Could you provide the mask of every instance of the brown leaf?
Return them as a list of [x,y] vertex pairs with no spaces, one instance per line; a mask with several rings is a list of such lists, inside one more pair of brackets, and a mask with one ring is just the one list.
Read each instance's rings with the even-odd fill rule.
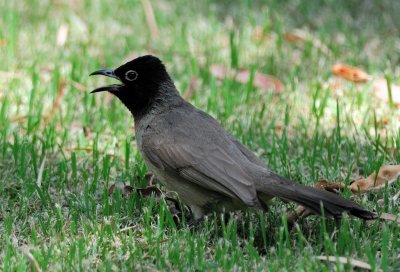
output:
[[355,181],[350,185],[350,189],[351,189],[353,193],[360,192],[366,192],[372,190],[376,190],[384,187],[386,182],[389,184],[395,182],[400,175],[400,165],[388,165],[386,166],[382,166],[379,171],[377,176],[375,172],[373,173],[365,179],[360,179]]
[[362,83],[367,81],[371,79],[371,76],[362,70],[358,68],[350,66],[343,64],[335,64],[332,68],[332,72],[337,76],[344,78],[344,79],[358,83]]
[[294,224],[297,220],[299,218],[305,218],[312,214],[311,210],[307,209],[302,206],[298,205],[295,210],[295,211],[289,214],[287,220],[287,221],[289,228],[292,228]]
[[328,191],[330,191],[336,193],[339,191],[343,191],[345,187],[345,184],[341,182],[332,183],[324,179],[320,180],[315,184],[316,189],[317,188],[324,189]]
[[[358,193],[359,192],[363,193],[372,190],[378,190],[381,188],[385,187],[386,182],[390,184],[396,181],[400,175],[400,165],[387,165],[381,167],[377,175],[374,173],[364,179],[359,179],[355,181],[349,185],[349,189],[354,193]],[[324,179],[316,182],[315,187],[336,193],[345,189],[345,184],[341,182],[332,183]],[[308,217],[311,213],[305,208],[299,205],[296,209],[296,212],[289,214],[288,219],[288,223],[291,227],[294,224],[298,217],[304,218]],[[384,213],[378,219],[389,221],[393,221],[400,224],[400,220],[399,216]],[[400,191],[391,200],[396,201],[400,196]],[[378,200],[378,205],[383,206],[384,203],[383,200]]]
[[[361,192],[361,193],[366,192],[372,190],[377,190],[384,187],[386,182],[389,184],[395,182],[400,175],[400,165],[387,165],[381,167],[377,176],[375,172],[366,178],[362,178],[357,180],[353,182],[349,185],[349,189],[354,193]],[[341,182],[332,183],[326,180],[319,180],[315,185],[315,187],[324,189],[330,191],[335,192],[343,190],[345,188],[345,184]]]
[[371,266],[367,263],[362,261],[351,258],[346,257],[328,256],[316,256],[315,258],[319,260],[332,262],[335,263],[339,261],[340,263],[345,264],[349,264],[355,267],[361,268],[364,269],[371,270]]
[[[233,69],[229,69],[221,65],[212,65],[210,68],[210,73],[218,79],[222,80],[227,78],[231,78],[241,83],[245,84],[249,82],[251,74],[248,69],[240,69],[237,71]],[[266,90],[272,90],[276,93],[281,93],[284,87],[281,81],[277,78],[273,76],[264,74],[255,71],[253,83],[253,86],[259,89]]]
[[387,213],[382,213],[379,218],[380,219],[386,221],[391,221],[396,223],[400,225],[400,217],[399,215],[395,215]]
[[[374,82],[373,86],[373,90],[378,99],[379,99],[386,103],[389,103],[389,93],[388,84],[386,80],[387,79],[379,79]],[[398,85],[391,84],[390,86],[392,101],[395,105],[400,105],[400,86]]]
[[320,40],[308,32],[300,29],[296,29],[291,32],[287,32],[284,34],[284,38],[286,41],[300,45],[302,45],[306,42],[312,43],[313,47],[314,47],[318,49],[325,54],[329,54],[331,50]]
[[304,36],[297,34],[299,33],[293,33],[287,32],[283,34],[285,35],[284,36],[285,40],[291,43],[301,43],[305,42],[305,37],[302,37]]

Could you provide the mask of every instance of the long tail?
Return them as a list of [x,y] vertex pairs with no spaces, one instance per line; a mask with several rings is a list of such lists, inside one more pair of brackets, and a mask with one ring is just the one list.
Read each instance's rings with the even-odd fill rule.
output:
[[378,216],[374,213],[366,210],[354,202],[352,201],[330,192],[312,187],[304,186],[293,182],[283,177],[270,172],[264,183],[258,185],[257,191],[286,200],[295,202],[311,210],[318,215],[322,215],[321,205],[323,207],[325,216],[329,218],[338,218],[342,216],[342,214],[346,212],[363,219],[373,219]]

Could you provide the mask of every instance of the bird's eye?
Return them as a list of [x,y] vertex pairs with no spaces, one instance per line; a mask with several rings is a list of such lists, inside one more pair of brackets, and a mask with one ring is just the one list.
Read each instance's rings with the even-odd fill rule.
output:
[[125,79],[129,81],[133,81],[137,79],[138,75],[138,73],[137,72],[133,70],[130,70],[126,72],[125,75]]

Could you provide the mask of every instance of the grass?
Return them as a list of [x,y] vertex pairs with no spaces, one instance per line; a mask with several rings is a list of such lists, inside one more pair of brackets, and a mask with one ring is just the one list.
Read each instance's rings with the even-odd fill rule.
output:
[[[3,271],[46,270],[197,270],[350,271],[352,266],[315,260],[314,256],[331,255],[358,259],[369,263],[373,270],[394,271],[399,269],[400,229],[397,225],[384,222],[366,223],[348,216],[339,221],[326,221],[314,216],[298,222],[298,227],[289,232],[284,219],[294,206],[275,201],[268,214],[238,213],[225,220],[214,214],[197,228],[191,228],[187,221],[177,226],[164,202],[132,195],[123,199],[118,193],[108,196],[108,187],[119,180],[136,187],[145,186],[146,167],[136,148],[131,117],[119,102],[108,95],[91,95],[88,91],[104,83],[100,78],[89,78],[88,73],[103,67],[115,67],[134,56],[151,53],[163,58],[181,93],[186,93],[194,77],[200,82],[190,100],[198,107],[212,114],[230,131],[259,155],[271,169],[300,183],[311,185],[319,179],[350,181],[360,176],[367,176],[384,164],[399,164],[399,109],[375,98],[370,83],[358,85],[342,81],[337,89],[329,67],[340,61],[366,69],[374,78],[385,77],[398,84],[399,74],[399,3],[392,1],[317,1],[229,1],[189,3],[185,1],[152,1],[160,35],[152,38],[141,1],[0,1],[0,174],[0,266]],[[209,66],[215,63],[248,68],[278,77],[286,85],[283,94],[276,95],[227,79],[219,82],[209,72]],[[371,210],[400,214],[400,203],[389,200],[400,188],[396,183],[378,192],[353,197],[349,191],[341,193]],[[308,40],[302,44],[288,43],[283,34],[302,28],[327,48],[323,50]],[[56,40],[62,26],[69,28],[65,44]],[[262,41],[255,39],[255,28],[261,28],[266,34]],[[383,207],[377,204],[377,199],[385,199]],[[38,185],[38,177],[43,164],[42,177]]]

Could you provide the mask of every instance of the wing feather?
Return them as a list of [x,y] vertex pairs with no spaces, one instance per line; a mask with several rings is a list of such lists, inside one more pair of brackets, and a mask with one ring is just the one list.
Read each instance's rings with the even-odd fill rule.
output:
[[186,102],[179,107],[158,116],[152,123],[148,125],[143,136],[143,142],[141,150],[146,159],[152,163],[154,167],[177,174],[185,180],[196,184],[209,190],[217,192],[230,197],[239,199],[250,206],[258,202],[256,190],[248,165],[252,161],[248,157],[249,150],[241,150],[245,147],[233,142],[234,138],[215,121],[212,117],[205,113],[196,109]]
[[165,144],[154,146],[146,144],[143,150],[144,154],[153,165],[161,169],[175,172],[187,181],[192,182],[202,187],[225,195],[231,197],[239,199],[248,205],[252,205],[257,202],[257,198],[255,186],[248,174],[225,151],[217,147],[207,152],[203,149],[196,146],[190,146],[186,144]]

